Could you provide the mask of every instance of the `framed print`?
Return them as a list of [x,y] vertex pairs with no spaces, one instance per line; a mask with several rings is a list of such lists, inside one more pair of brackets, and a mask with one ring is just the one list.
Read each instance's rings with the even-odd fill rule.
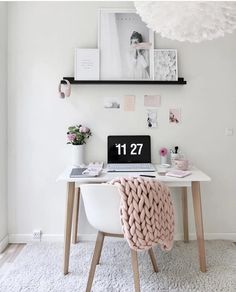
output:
[[99,50],[97,49],[86,49],[76,48],[75,51],[75,63],[74,76],[75,80],[99,80]]
[[135,13],[135,10],[131,9],[100,9],[99,26],[99,44],[98,44],[100,51],[100,79],[105,80],[153,80],[153,73],[154,53],[153,49],[154,43],[154,34],[141,19],[139,15]]
[[177,50],[173,49],[155,49],[154,52],[154,80],[165,81],[178,81],[177,52]]

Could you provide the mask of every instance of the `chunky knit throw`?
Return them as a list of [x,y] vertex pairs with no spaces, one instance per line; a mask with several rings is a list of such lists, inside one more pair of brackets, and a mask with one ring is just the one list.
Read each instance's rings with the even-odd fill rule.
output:
[[146,179],[139,177],[135,178],[118,178],[111,181],[110,183],[117,186],[121,195],[121,202],[120,209],[122,228],[126,239],[130,247],[135,250],[146,250],[158,244],[165,250],[169,250],[173,247],[174,225],[174,213],[172,199],[169,190],[165,184],[153,179]]

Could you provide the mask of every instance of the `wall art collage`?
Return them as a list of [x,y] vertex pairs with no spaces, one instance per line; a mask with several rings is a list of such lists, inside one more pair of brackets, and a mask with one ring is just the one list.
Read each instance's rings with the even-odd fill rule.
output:
[[[146,110],[146,124],[147,128],[158,128],[159,124],[158,110],[161,106],[161,95],[143,95],[143,105]],[[134,112],[136,108],[135,106],[136,100],[136,95],[126,95],[122,97],[124,98],[118,97],[104,97],[103,101],[103,105],[104,109],[109,110],[107,109],[114,110],[122,110],[125,112]],[[177,107],[170,107],[167,113],[167,117],[169,124],[175,125],[180,124],[182,120],[181,113],[181,109]]]

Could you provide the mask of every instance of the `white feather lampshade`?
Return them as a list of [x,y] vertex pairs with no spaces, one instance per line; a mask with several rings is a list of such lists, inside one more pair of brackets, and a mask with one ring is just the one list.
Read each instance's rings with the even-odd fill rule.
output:
[[206,40],[211,40],[225,35],[225,33],[231,33],[236,27],[236,2],[231,1],[227,2],[219,1],[185,1],[187,2],[179,1],[136,1],[135,5],[137,12],[148,27],[158,33],[163,37],[180,41],[187,41],[197,43]]

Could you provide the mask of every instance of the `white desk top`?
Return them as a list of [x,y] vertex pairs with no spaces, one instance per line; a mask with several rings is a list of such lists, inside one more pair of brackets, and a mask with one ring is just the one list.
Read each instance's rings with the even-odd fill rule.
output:
[[[74,182],[78,184],[93,183],[100,183],[107,182],[117,177],[135,177],[140,175],[141,174],[151,175],[155,175],[158,180],[165,183],[170,187],[187,187],[191,186],[191,182],[195,181],[202,182],[208,182],[212,179],[203,172],[195,167],[191,169],[192,174],[183,178],[178,178],[158,175],[158,173],[156,172],[140,173],[142,172],[119,172],[107,173],[106,169],[103,170],[100,176],[96,177],[84,178],[71,178],[70,175],[72,168],[75,168],[70,166],[66,168],[63,172],[57,179],[57,181]],[[156,165],[155,164],[156,169],[160,169],[160,166]]]

